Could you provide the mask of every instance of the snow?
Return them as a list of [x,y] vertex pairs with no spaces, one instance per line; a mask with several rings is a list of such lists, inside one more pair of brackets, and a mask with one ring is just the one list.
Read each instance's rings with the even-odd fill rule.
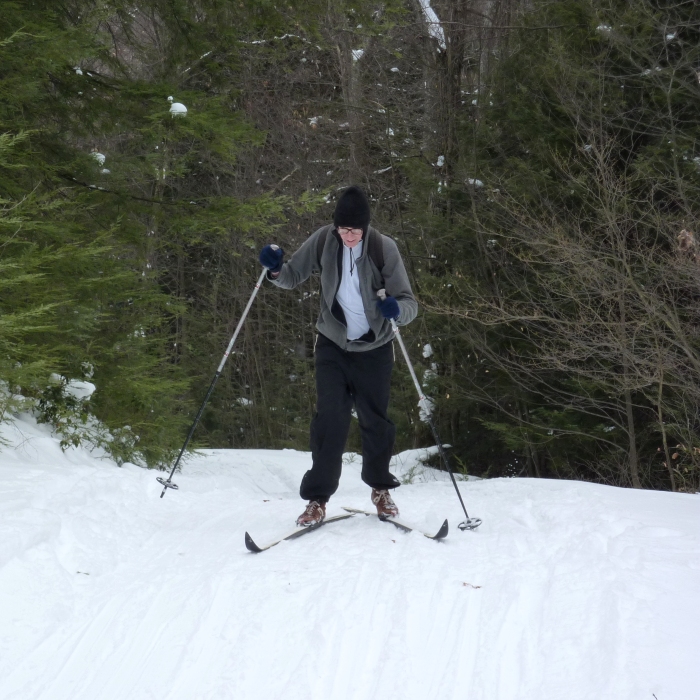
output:
[[426,22],[428,26],[429,34],[438,41],[440,48],[444,50],[446,49],[446,44],[444,32],[437,15],[431,6],[430,0],[419,0],[420,5]]
[[423,379],[421,385],[425,388],[429,387],[432,381],[437,377],[437,373],[438,367],[437,363],[431,363],[430,368],[426,369],[423,374]]
[[[122,467],[83,449],[60,450],[56,439],[26,415],[0,427],[0,436],[9,444],[0,451],[0,700],[309,700],[529,700],[697,699],[700,677],[697,650],[700,639],[700,496],[621,489],[573,481],[517,479],[470,480],[459,483],[470,515],[484,519],[478,531],[461,533],[456,526],[464,517],[447,475],[419,466],[419,450],[397,455],[394,470],[405,481],[395,494],[403,519],[432,532],[449,517],[450,536],[441,544],[359,515],[258,555],[247,553],[242,540],[246,529],[261,545],[286,531],[303,506],[297,494],[300,478],[310,464],[309,454],[290,450],[206,450],[188,460],[174,480],[181,489],[161,498],[156,473],[127,464]],[[341,488],[329,505],[329,515],[341,513],[341,505],[370,508],[368,488],[360,482],[360,459],[347,454]]]
[[183,104],[178,102],[174,102],[173,96],[168,96],[167,100],[170,104],[169,112],[170,112],[172,117],[178,116],[186,116],[187,112],[187,107]]
[[185,116],[187,113],[187,109],[185,105],[181,103],[175,102],[171,104],[169,111],[173,117],[178,116]]
[[[428,423],[430,418],[434,412],[435,404],[430,398],[423,396],[418,400],[419,414],[419,420],[424,423]],[[430,380],[430,376],[426,378],[424,373],[424,382]]]
[[79,400],[90,398],[97,388],[93,383],[85,381],[75,380],[70,380],[65,387],[65,393]]
[[93,383],[74,379],[68,380],[61,375],[54,373],[49,377],[54,384],[65,384],[64,393],[78,400],[89,399],[95,391],[96,387]]
[[[309,44],[313,43],[307,39],[301,36],[292,34],[285,34],[281,36],[277,36],[272,39],[250,41],[238,40],[237,43],[245,44],[250,45],[260,45],[268,43],[273,40],[277,41],[281,41],[289,38],[293,38],[305,43]],[[321,50],[321,46],[315,45],[318,50]]]

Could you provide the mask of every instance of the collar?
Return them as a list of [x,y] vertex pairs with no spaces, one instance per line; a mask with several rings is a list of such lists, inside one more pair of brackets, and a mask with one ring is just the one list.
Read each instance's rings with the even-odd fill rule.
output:
[[354,248],[350,248],[343,243],[341,238],[341,242],[343,249],[348,249],[356,260],[361,257],[363,252],[364,244],[364,240],[360,240],[360,241]]

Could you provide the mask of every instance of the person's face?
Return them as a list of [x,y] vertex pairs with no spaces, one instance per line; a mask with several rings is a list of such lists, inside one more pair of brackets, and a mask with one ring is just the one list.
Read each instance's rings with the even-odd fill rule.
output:
[[345,246],[349,248],[354,248],[362,239],[363,229],[361,228],[337,227],[337,230]]

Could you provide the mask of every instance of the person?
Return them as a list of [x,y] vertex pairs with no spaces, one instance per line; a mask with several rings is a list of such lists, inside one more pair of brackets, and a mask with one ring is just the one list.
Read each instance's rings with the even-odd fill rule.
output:
[[[297,520],[297,526],[313,526],[321,523],[325,517],[327,503],[338,487],[342,468],[342,457],[349,430],[353,403],[359,420],[362,444],[362,479],[371,489],[371,499],[380,518],[397,517],[399,512],[390,492],[401,484],[389,470],[395,437],[395,426],[388,416],[391,376],[394,360],[392,318],[399,325],[406,325],[416,317],[418,308],[396,242],[370,226],[370,204],[362,188],[351,186],[338,199],[332,223],[316,230],[284,264],[284,250],[272,245],[265,246],[260,253],[260,262],[268,269],[267,278],[280,288],[291,289],[308,279],[311,274],[320,274],[321,290],[315,356],[317,402],[310,428],[312,467],[305,474],[300,485],[300,496],[309,503]],[[378,298],[379,289],[386,289],[385,299]]]

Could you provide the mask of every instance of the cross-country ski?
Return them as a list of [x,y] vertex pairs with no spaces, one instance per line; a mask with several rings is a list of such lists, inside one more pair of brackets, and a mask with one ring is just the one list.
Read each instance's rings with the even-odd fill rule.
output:
[[436,533],[430,534],[410,525],[395,517],[381,518],[376,513],[348,507],[342,507],[347,513],[326,518],[318,524],[306,527],[297,527],[286,534],[263,545],[258,545],[247,531],[245,534],[245,546],[250,552],[260,553],[269,549],[282,542],[296,539],[315,531],[328,524],[342,520],[346,520],[357,514],[374,517],[383,522],[390,523],[404,532],[416,531],[430,539],[440,540],[446,537],[448,533],[448,520],[444,521]]
[[270,542],[262,546],[257,545],[248,532],[245,532],[245,546],[250,552],[259,553],[267,550],[283,541],[293,540],[317,530],[327,524],[351,518],[354,513],[347,513],[329,517],[318,524],[306,527],[298,527],[281,537],[277,538]]
[[381,518],[375,513],[363,510],[343,506],[344,510],[351,514],[360,514],[376,518],[382,522],[390,523],[399,529],[405,532],[411,532],[416,531],[423,535],[428,539],[439,540],[444,539],[448,534],[449,528],[447,518],[442,524],[438,531],[434,534],[430,534],[404,522],[404,521],[396,517],[385,517]]

